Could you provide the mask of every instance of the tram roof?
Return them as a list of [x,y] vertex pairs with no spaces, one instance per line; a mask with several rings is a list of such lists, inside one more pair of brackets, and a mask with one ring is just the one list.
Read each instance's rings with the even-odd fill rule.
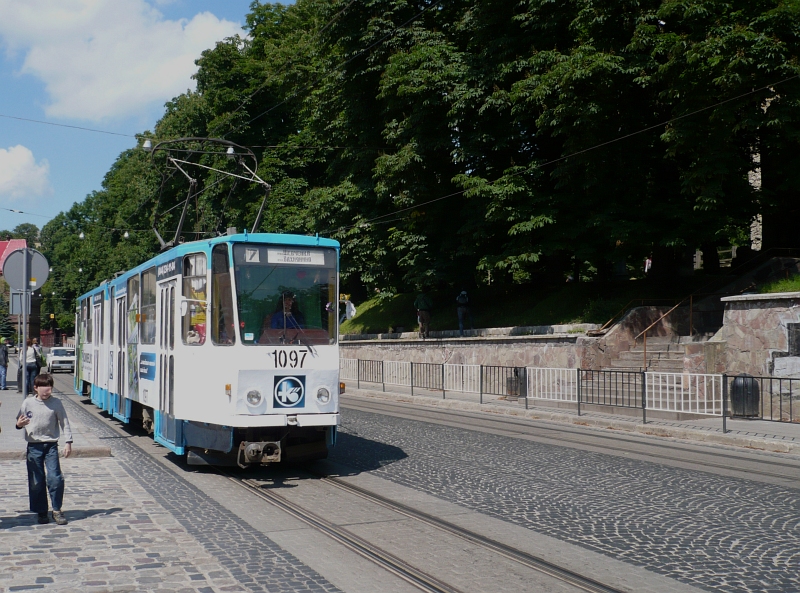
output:
[[80,300],[108,290],[112,287],[123,285],[131,275],[145,270],[153,266],[168,262],[178,257],[197,252],[198,248],[202,246],[212,247],[217,244],[230,243],[259,243],[277,245],[285,245],[307,247],[318,247],[333,248],[339,251],[340,245],[338,241],[317,236],[274,233],[249,233],[245,232],[231,235],[225,235],[213,238],[182,243],[156,255],[135,267],[128,270],[111,280],[107,280],[98,286],[78,296],[76,300]]

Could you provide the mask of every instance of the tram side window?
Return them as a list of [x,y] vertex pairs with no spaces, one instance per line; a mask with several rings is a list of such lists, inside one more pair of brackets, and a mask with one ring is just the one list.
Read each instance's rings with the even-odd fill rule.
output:
[[187,255],[183,262],[183,296],[185,305],[182,305],[182,339],[184,344],[191,345],[203,345],[206,339],[207,287],[207,263],[205,253]]
[[156,338],[156,271],[154,267],[147,270],[142,273],[141,297],[141,326],[142,336],[141,343],[146,344],[155,344]]
[[212,313],[211,339],[214,344],[230,345],[235,343],[235,333],[233,315],[232,287],[228,251],[228,246],[223,244],[214,247],[212,253],[212,301],[211,305]]
[[139,328],[138,318],[139,310],[139,276],[135,275],[129,279],[127,283],[128,305],[128,343],[134,344],[139,342],[138,328]]
[[92,310],[91,297],[85,299],[85,304],[86,314],[85,318],[86,326],[86,343],[93,343],[93,325],[91,315],[92,317]]

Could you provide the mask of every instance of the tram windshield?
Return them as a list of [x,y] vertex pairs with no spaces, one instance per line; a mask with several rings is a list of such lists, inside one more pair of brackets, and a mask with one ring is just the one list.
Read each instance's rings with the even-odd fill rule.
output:
[[335,343],[337,334],[336,251],[331,249],[239,243],[233,247],[234,266],[241,341],[246,345],[270,345],[281,344],[318,345]]

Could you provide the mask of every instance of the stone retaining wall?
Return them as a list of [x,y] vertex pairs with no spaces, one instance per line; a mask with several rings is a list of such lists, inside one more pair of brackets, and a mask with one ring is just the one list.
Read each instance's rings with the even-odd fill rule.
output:
[[724,324],[712,341],[725,343],[726,369],[728,373],[748,373],[754,375],[767,375],[800,377],[800,292],[732,296],[721,299],[725,303]]
[[577,346],[578,335],[562,335],[558,336],[532,336],[452,339],[418,339],[342,341],[340,347],[341,357],[368,360],[386,360],[412,362],[509,366],[529,366],[575,368],[582,364]]
[[[395,361],[508,366],[534,366],[538,367],[599,369],[610,365],[610,361],[633,346],[636,335],[658,319],[667,309],[659,307],[639,307],[633,309],[604,335],[593,337],[585,335],[586,330],[598,327],[585,324],[562,326],[541,326],[521,328],[496,328],[492,330],[474,330],[481,333],[480,337],[452,337],[453,332],[432,332],[431,339],[421,340],[416,333],[394,334],[343,338],[340,343],[341,357],[368,360],[391,360]],[[677,311],[650,330],[649,336],[678,335],[676,324],[683,318]]]

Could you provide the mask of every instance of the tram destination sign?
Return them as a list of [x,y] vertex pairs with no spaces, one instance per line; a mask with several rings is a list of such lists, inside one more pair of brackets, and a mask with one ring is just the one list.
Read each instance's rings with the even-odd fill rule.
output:
[[313,265],[324,266],[325,262],[325,256],[324,251],[299,248],[282,248],[280,249],[268,249],[267,258],[269,264],[282,264]]

